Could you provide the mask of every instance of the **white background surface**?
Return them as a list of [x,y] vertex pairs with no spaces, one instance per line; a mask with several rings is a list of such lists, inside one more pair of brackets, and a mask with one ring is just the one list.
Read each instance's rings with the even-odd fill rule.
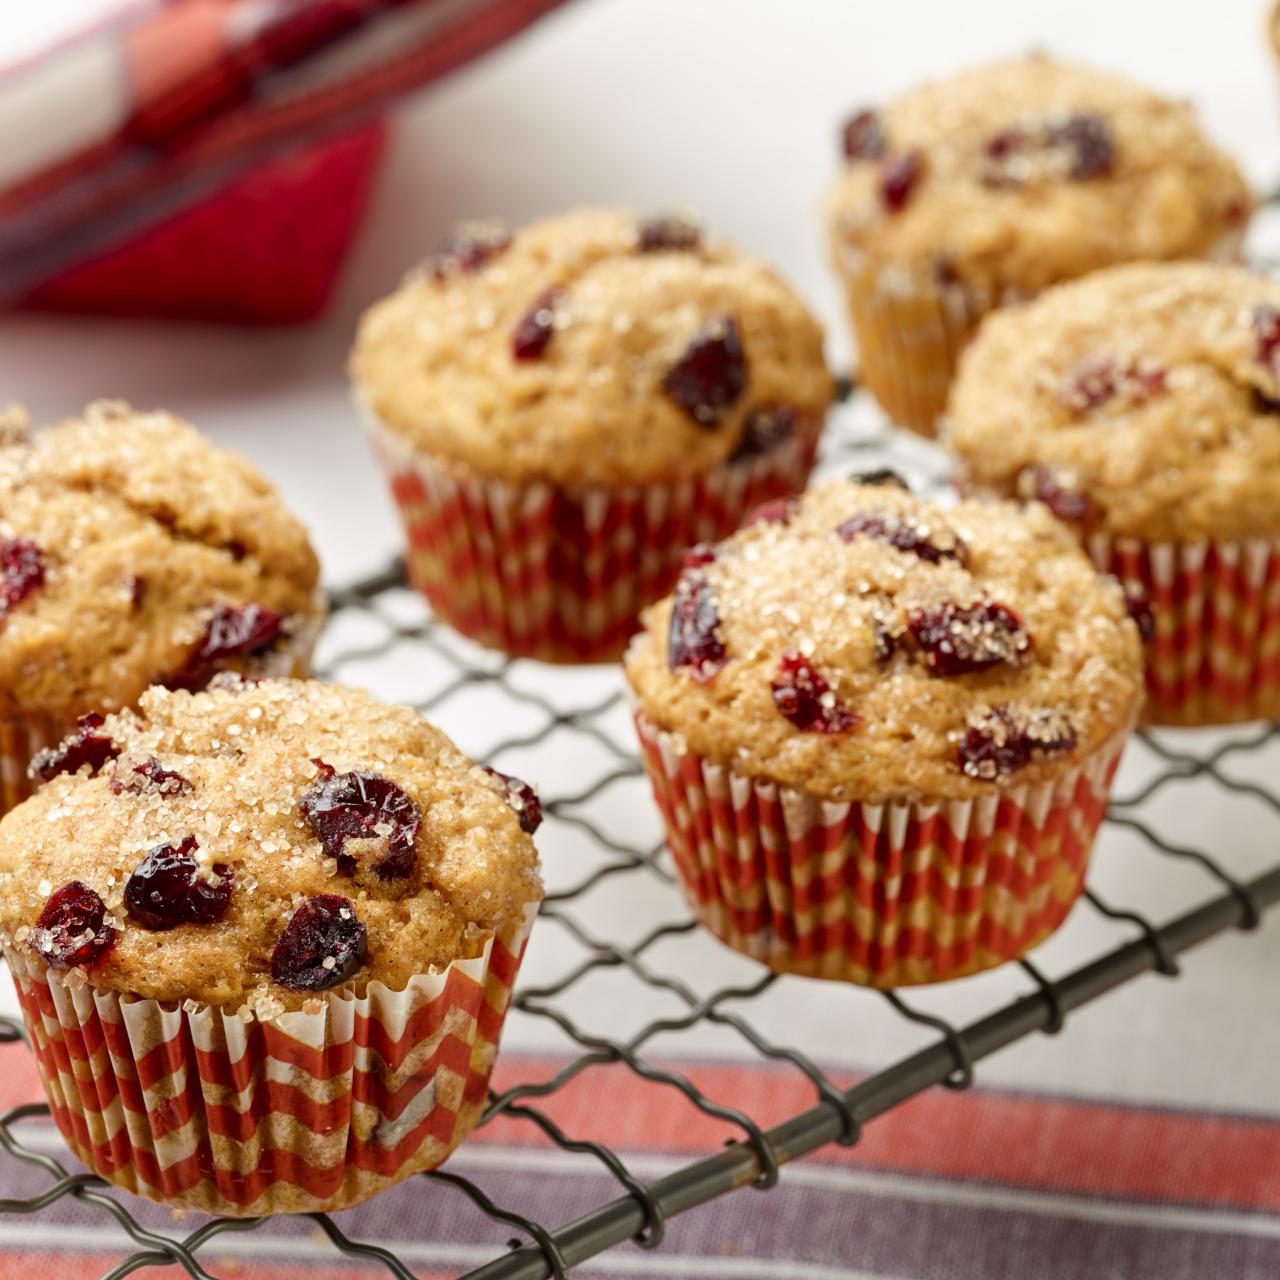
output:
[[[696,207],[712,228],[778,264],[828,321],[833,361],[846,363],[847,348],[821,250],[816,204],[835,167],[835,129],[848,108],[881,98],[923,76],[1032,46],[1114,68],[1197,102],[1213,135],[1240,155],[1260,188],[1280,178],[1280,72],[1268,56],[1261,0],[1125,0],[855,3],[851,0],[791,0],[790,4],[716,0],[582,0],[506,49],[404,108],[369,223],[328,318],[308,329],[272,332],[31,316],[0,319],[0,398],[25,402],[38,421],[52,420],[102,395],[171,408],[261,463],[312,527],[333,584],[384,564],[398,542],[389,506],[347,402],[342,365],[356,315],[464,216],[499,215],[512,224],[577,203]],[[1061,1043],[1037,1039],[999,1057],[983,1078],[1102,1094],[1280,1112],[1280,927],[1257,938],[1226,938],[1194,956],[1178,985],[1149,979],[1081,1015]],[[847,994],[804,984],[805,999],[765,1011],[774,1028],[804,1023],[807,1046],[827,1060],[870,1066],[903,1044],[900,1028],[868,998],[851,1020]],[[1280,823],[1259,805],[1227,805],[1212,788],[1192,789],[1160,810],[1165,833],[1236,851],[1245,868],[1280,850]],[[1104,848],[1096,881],[1118,900],[1164,901],[1170,908],[1205,889],[1121,838]],[[603,936],[635,937],[638,903],[620,877],[592,898],[593,928]],[[440,717],[465,748],[479,751],[497,736],[484,708],[471,703]],[[756,972],[707,942],[695,952],[700,988]],[[528,762],[527,772],[546,787],[578,778],[583,763],[555,748]],[[964,984],[923,1000],[954,1015],[989,1002],[992,984]],[[1068,932],[1042,952],[1047,968],[1066,962],[1094,925],[1077,914]],[[572,847],[557,845],[555,823],[544,845],[553,884],[573,880]],[[530,967],[541,978],[570,962],[546,927]],[[552,1045],[529,1019],[512,1020],[511,1043]],[[627,1018],[656,1013],[638,992]],[[643,795],[623,801],[652,825]],[[1134,782],[1149,765],[1138,752],[1126,775]],[[1274,752],[1260,780],[1280,782]],[[1026,984],[1013,975],[993,980],[1010,990]]]

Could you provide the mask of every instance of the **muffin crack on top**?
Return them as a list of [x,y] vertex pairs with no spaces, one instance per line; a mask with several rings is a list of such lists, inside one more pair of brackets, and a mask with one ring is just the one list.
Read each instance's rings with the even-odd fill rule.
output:
[[699,755],[829,800],[891,801],[971,797],[996,788],[1060,776],[1064,761],[1096,753],[1131,728],[1141,701],[1142,645],[1119,584],[1098,577],[1069,532],[1043,509],[967,502],[949,509],[918,499],[885,475],[872,484],[833,482],[763,514],[724,544],[691,551],[673,596],[653,608],[627,659],[627,674],[641,713]]
[[832,398],[833,384],[822,357],[823,333],[800,299],[772,270],[726,245],[711,241],[683,217],[638,218],[618,211],[581,210],[510,233],[492,228],[467,229],[363,318],[350,365],[358,396],[379,419],[412,444],[466,475],[573,486],[629,486],[690,476],[781,442],[799,418],[818,423]]
[[248,680],[224,674],[204,693],[149,690],[138,708],[89,724],[98,751],[73,751],[43,789],[0,827],[0,944],[33,949],[48,966],[99,988],[167,1002],[192,1001],[273,1017],[338,987],[361,994],[372,981],[400,991],[412,977],[479,954],[490,937],[541,897],[527,786],[474,765],[413,711],[386,706],[357,691],[291,680]]

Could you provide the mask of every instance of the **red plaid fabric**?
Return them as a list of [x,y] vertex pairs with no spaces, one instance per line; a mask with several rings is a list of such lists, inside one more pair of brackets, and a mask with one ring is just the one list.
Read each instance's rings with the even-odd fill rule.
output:
[[443,75],[525,27],[562,0],[176,0],[137,2],[114,6],[102,21],[0,71],[0,135],[9,140],[0,159],[0,301],[20,299],[74,263],[91,257],[225,187],[236,176],[291,149],[319,142],[367,122],[393,98]]

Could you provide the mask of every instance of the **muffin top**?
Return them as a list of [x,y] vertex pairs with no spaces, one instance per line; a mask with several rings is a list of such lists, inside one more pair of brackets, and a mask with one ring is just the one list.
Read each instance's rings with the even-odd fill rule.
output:
[[287,679],[251,681],[224,672],[209,690],[194,694],[154,688],[143,695],[137,712],[125,711],[63,743],[60,774],[0,822],[0,943],[33,949],[54,968],[80,970],[94,987],[168,1001],[193,1000],[268,1016],[299,1007],[338,986],[361,993],[373,981],[401,990],[412,976],[479,953],[492,931],[542,895],[531,832],[540,814],[528,786],[475,765],[416,712],[380,703],[362,691]]
[[627,674],[642,710],[659,728],[679,734],[692,752],[826,799],[866,802],[967,798],[1060,775],[1064,764],[1093,752],[1134,719],[1141,699],[1142,646],[1118,584],[1098,577],[1068,531],[1043,508],[966,502],[948,510],[917,498],[884,472],[872,483],[835,482],[794,500],[768,504],[726,543],[690,552],[674,595],[654,606],[627,659]]
[[968,484],[977,490],[1039,499],[1086,531],[1157,541],[1232,540],[1280,536],[1280,284],[1235,267],[1184,263],[1126,265],[1056,288],[1023,307],[988,317],[962,359],[950,403],[949,443],[960,456]]
[[313,610],[319,566],[302,525],[285,510],[276,491],[245,459],[217,449],[184,422],[164,412],[137,412],[120,403],[90,405],[83,417],[30,435],[11,411],[0,439],[0,717],[42,713],[70,725],[78,713],[128,706],[153,682],[196,684],[217,666],[244,659],[281,643],[300,616]]
[[843,138],[847,167],[828,199],[828,211],[837,259],[851,250],[942,283],[958,282],[998,292],[1034,291],[1101,267],[1136,259],[1212,255],[1242,230],[1253,200],[1235,164],[1205,138],[1189,106],[1166,99],[1119,77],[1032,56],[974,69],[912,90],[883,110],[858,112],[845,126]]
[[350,366],[360,400],[406,442],[483,478],[610,486],[666,481],[699,474],[733,457],[747,457],[779,442],[801,420],[821,421],[834,389],[824,361],[822,329],[800,298],[773,270],[725,244],[707,242],[696,225],[675,216],[644,221],[622,212],[580,210],[534,224],[510,236],[493,226],[467,229],[363,317]]

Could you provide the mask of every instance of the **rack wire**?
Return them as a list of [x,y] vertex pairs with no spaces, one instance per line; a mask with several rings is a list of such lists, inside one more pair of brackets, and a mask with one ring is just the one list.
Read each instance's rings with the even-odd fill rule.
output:
[[[1079,909],[1096,917],[1087,937],[1104,943],[1072,951],[1053,977],[1039,957],[1005,969],[994,1006],[968,1020],[943,1016],[948,988],[929,996],[841,989],[853,1019],[876,1003],[924,1037],[922,1046],[895,1057],[853,1084],[839,1082],[798,1034],[763,1028],[755,1012],[781,989],[796,993],[806,981],[747,966],[744,979],[704,990],[662,959],[670,945],[717,947],[695,924],[677,892],[656,820],[609,825],[617,787],[643,786],[641,765],[626,732],[620,683],[615,673],[550,673],[476,649],[430,619],[396,566],[332,594],[333,620],[321,653],[322,675],[354,683],[424,679],[430,688],[396,692],[450,729],[473,718],[464,708],[483,698],[518,730],[476,752],[500,765],[533,750],[572,754],[575,776],[595,779],[544,791],[544,858],[557,867],[534,938],[556,931],[584,957],[566,972],[518,986],[511,1019],[544,1024],[570,1046],[551,1075],[517,1082],[492,1095],[483,1124],[503,1115],[576,1159],[593,1162],[616,1182],[616,1194],[569,1223],[546,1223],[492,1197],[483,1184],[448,1167],[420,1178],[421,1196],[464,1197],[493,1223],[493,1258],[466,1273],[466,1280],[545,1280],[628,1240],[656,1250],[672,1217],[742,1188],[772,1188],[785,1165],[828,1144],[853,1145],[874,1119],[932,1086],[967,1088],[984,1058],[1026,1036],[1063,1031],[1074,1011],[1148,971],[1176,978],[1182,953],[1227,930],[1257,928],[1280,897],[1280,839],[1267,843],[1270,858],[1239,869],[1228,856],[1163,834],[1159,818],[1172,789],[1208,786],[1234,806],[1248,804],[1280,823],[1280,798],[1255,778],[1280,773],[1280,725],[1249,726],[1210,736],[1148,733],[1138,736],[1142,781],[1114,801],[1100,843],[1124,839],[1197,873],[1204,881],[1191,906],[1159,919],[1149,901],[1111,901],[1091,887]],[[0,1114],[0,1216],[23,1215],[34,1224],[66,1202],[113,1229],[118,1260],[103,1275],[112,1280],[154,1267],[175,1266],[196,1280],[216,1280],[215,1263],[243,1233],[252,1233],[251,1252],[265,1248],[283,1220],[210,1220],[183,1234],[161,1214],[79,1170],[48,1141],[47,1107],[26,1104]],[[582,1074],[603,1065],[619,1066],[641,1080],[657,1116],[681,1100],[736,1132],[729,1144],[661,1178],[646,1180],[604,1144],[568,1132],[550,1113],[552,1100]],[[712,1097],[653,1051],[657,1039],[709,1028],[739,1038],[751,1052],[794,1072],[812,1090],[812,1106],[768,1127],[732,1097]],[[829,475],[889,464],[927,491],[946,486],[945,465],[931,446],[889,432],[857,397],[841,409],[823,458]],[[623,975],[676,1008],[624,1036],[587,1028],[572,1013],[572,996],[584,983],[619,981]],[[619,876],[653,889],[635,896],[649,913],[635,942],[601,938],[588,899]],[[383,1246],[356,1238],[328,1215],[309,1215],[333,1251],[400,1280],[415,1280],[409,1261]],[[6,1054],[26,1052],[21,1021],[5,1016],[0,1024]],[[1021,989],[1009,997],[1009,971],[1022,975]],[[556,858],[558,843],[573,844],[573,858]]]

